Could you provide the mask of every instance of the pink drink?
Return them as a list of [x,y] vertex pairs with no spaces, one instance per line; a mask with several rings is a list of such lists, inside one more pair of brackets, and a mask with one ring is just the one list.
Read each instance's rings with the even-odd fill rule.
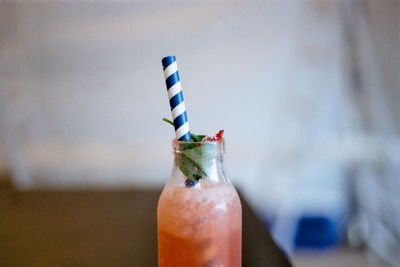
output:
[[224,176],[222,169],[222,157],[215,157],[211,167],[212,171],[209,176],[202,179],[192,186],[185,186],[186,177],[175,164],[172,174],[159,199],[157,216],[158,222],[158,261],[159,267],[241,267],[241,247],[242,217],[240,200],[234,187]]

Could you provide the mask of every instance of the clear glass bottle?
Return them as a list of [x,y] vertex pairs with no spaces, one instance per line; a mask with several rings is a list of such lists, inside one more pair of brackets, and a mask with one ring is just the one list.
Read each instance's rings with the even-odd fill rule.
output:
[[224,142],[183,142],[173,141],[175,159],[171,175],[161,194],[158,204],[157,216],[158,228],[158,261],[159,267],[209,267],[213,266],[224,267],[241,267],[242,215],[241,204],[237,193],[233,185],[225,176],[223,162]]

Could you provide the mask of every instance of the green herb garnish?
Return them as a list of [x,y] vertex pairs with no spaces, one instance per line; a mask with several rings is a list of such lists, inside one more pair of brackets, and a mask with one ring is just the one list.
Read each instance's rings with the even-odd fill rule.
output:
[[[175,164],[179,167],[183,174],[189,179],[196,182],[203,178],[208,176],[211,172],[212,160],[217,154],[217,142],[205,142],[201,143],[206,136],[207,135],[196,135],[191,133],[191,140],[184,142],[179,146]],[[164,121],[172,125],[174,125],[172,121],[166,118],[163,118],[163,122]]]

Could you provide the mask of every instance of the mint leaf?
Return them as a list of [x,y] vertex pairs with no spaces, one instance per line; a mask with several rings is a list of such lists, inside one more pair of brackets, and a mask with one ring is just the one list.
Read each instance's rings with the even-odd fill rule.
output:
[[177,162],[176,163],[177,165],[185,176],[189,179],[195,181],[197,181],[206,176],[206,174],[198,163],[194,161],[185,155],[186,154],[180,153],[182,154],[178,154],[176,158]]
[[174,126],[173,122],[170,120],[166,118],[163,118],[162,120],[172,125],[173,126]]
[[[189,179],[197,181],[205,177],[210,175],[211,171],[212,163],[213,165],[212,159],[216,156],[217,150],[217,145],[214,143],[203,143],[201,144],[182,144],[180,148],[181,152],[177,156],[177,164],[181,170]],[[189,145],[196,145],[194,146],[186,146]]]
[[[179,151],[176,156],[176,160],[175,164],[179,167],[183,174],[189,179],[196,182],[205,177],[210,175],[211,171],[212,163],[212,159],[216,156],[217,152],[217,144],[213,142],[205,142],[201,143],[206,136],[207,135],[198,135],[191,133],[191,138],[188,142],[184,142],[180,144]],[[163,118],[163,122],[164,121],[174,126],[173,122],[167,118]]]
[[201,142],[206,135],[196,135],[191,133],[191,137],[194,142]]

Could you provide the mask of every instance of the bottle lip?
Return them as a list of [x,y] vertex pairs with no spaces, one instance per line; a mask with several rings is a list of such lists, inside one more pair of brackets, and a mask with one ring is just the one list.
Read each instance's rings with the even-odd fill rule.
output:
[[225,141],[225,140],[223,137],[221,141],[202,141],[198,142],[190,141],[178,141],[177,139],[173,139],[172,142],[173,145],[188,144],[199,144],[197,145],[207,144],[224,145]]
[[178,141],[177,139],[173,139],[172,142],[172,146],[174,149],[179,151],[182,145],[188,144],[192,144],[197,146],[208,145],[215,145],[220,154],[225,152],[225,140],[223,137],[222,140],[218,141],[203,141],[199,142],[187,141]]

